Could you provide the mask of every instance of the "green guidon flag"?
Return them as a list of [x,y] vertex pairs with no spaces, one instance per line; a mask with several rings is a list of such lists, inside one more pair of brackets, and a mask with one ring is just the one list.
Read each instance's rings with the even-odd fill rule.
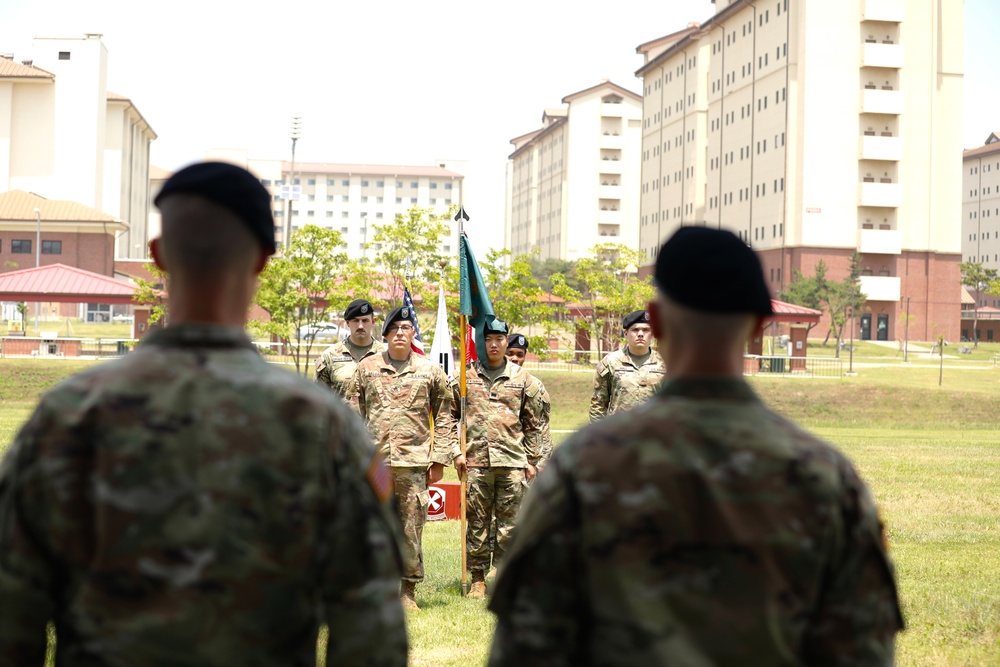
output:
[[476,349],[478,358],[482,360],[486,359],[484,327],[495,320],[495,313],[481,273],[465,233],[460,236],[460,313],[466,315],[469,323],[476,331]]

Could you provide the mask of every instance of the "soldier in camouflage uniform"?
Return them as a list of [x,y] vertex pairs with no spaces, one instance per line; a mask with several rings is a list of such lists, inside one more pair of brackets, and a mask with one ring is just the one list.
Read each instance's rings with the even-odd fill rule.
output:
[[[506,359],[507,325],[497,319],[484,326],[487,359],[473,363],[467,383],[466,413],[467,431],[467,563],[472,576],[471,597],[486,597],[485,577],[492,563],[497,564],[503,557],[527,483],[534,477],[548,433],[548,412],[541,383],[522,368]],[[452,381],[454,399],[452,417],[459,419],[460,389],[458,381]],[[495,545],[490,538],[491,521],[496,518]]]
[[657,387],[664,378],[663,360],[657,351],[651,348],[652,336],[648,311],[642,310],[632,312],[623,319],[626,344],[623,348],[607,355],[597,364],[589,413],[590,421],[594,422],[622,410],[626,410],[642,403],[655,393]]
[[[416,333],[406,307],[393,310],[386,318],[382,331],[388,347],[382,354],[365,358],[359,363],[350,396],[355,408],[365,421],[379,451],[390,467],[395,492],[398,517],[403,527],[403,570],[400,594],[404,608],[416,610],[415,586],[424,580],[422,537],[429,500],[428,486],[442,479],[444,465],[454,461],[457,471],[464,472],[465,459],[460,456],[452,425],[447,417],[452,406],[447,377],[440,367],[421,355],[412,353],[411,343]],[[434,434],[430,429],[430,417],[434,418]]]
[[356,415],[325,391],[263,361],[243,329],[256,278],[275,249],[269,196],[254,176],[236,166],[207,163],[181,170],[166,183],[156,201],[162,212],[162,236],[150,246],[156,263],[168,273],[170,326],[150,334],[128,358],[100,365],[61,384],[44,397],[0,464],[0,665],[43,665],[47,622],[55,625],[58,665],[314,665],[319,625],[329,624],[326,664],[406,666],[407,644],[403,614],[396,592],[400,563],[389,476]]
[[385,348],[385,343],[372,337],[375,322],[373,305],[365,299],[358,299],[351,302],[344,312],[343,317],[350,331],[350,335],[347,339],[339,341],[326,349],[317,361],[315,375],[317,382],[326,386],[343,398],[351,386],[358,363],[366,357],[381,354]]
[[[538,473],[544,468],[551,455],[552,450],[551,435],[548,427],[551,408],[550,397],[541,380],[535,378],[541,387],[540,400],[544,407],[544,421],[546,425],[543,438],[542,449],[537,466]],[[508,338],[508,342],[506,356],[508,360],[523,367],[529,347],[529,343],[527,337],[521,334],[510,334]]]
[[613,416],[578,432],[559,448],[528,494],[490,604],[498,619],[489,665],[496,667],[595,665],[738,665],[742,667],[812,665],[888,666],[894,662],[894,637],[903,626],[892,567],[886,553],[884,534],[871,494],[849,461],[831,446],[770,411],[742,377],[744,344],[772,309],[757,256],[731,232],[685,226],[661,248],[655,271],[660,296],[651,306],[651,321],[665,350],[669,379],[653,398],[625,414]]

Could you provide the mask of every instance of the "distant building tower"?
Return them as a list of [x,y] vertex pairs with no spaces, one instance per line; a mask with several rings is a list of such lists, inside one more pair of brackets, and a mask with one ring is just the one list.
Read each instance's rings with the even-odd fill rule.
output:
[[869,299],[855,319],[855,338],[902,340],[901,321],[909,300],[909,339],[959,339],[960,289],[959,285],[961,185],[955,164],[961,148],[961,104],[963,73],[963,4],[941,0],[876,0],[831,3],[784,0],[750,3],[739,0],[716,0],[716,14],[706,22],[638,47],[646,62],[637,72],[644,85],[640,246],[652,263],[659,245],[681,225],[707,225],[731,230],[757,251],[774,294],[786,288],[796,270],[811,276],[819,259],[825,262],[834,281],[844,278],[854,250],[862,256],[862,289]]
[[642,97],[605,79],[601,84],[563,97],[563,108],[545,110],[542,116],[542,128],[513,139],[514,151],[510,156],[507,167],[505,246],[517,255],[540,248],[540,259],[555,258],[572,261],[586,256],[590,248],[599,243],[612,242],[638,248],[639,230],[640,121],[642,110]]

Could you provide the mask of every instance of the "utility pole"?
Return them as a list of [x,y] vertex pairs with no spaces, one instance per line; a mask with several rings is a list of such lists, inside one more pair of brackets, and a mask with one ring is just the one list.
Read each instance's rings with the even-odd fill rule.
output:
[[909,314],[909,309],[911,297],[906,297],[905,315],[906,321],[905,325],[904,344],[904,357],[903,361],[907,363],[908,357],[908,340]]
[[[36,268],[40,267],[40,252],[41,248],[40,231],[41,227],[40,212],[40,208],[36,207],[34,211],[36,215]],[[39,304],[36,299],[35,306],[35,330],[38,331],[39,327]]]
[[283,241],[283,245],[286,251],[290,245],[292,222],[292,202],[300,198],[297,196],[294,182],[295,178],[295,154],[297,142],[301,136],[302,122],[302,117],[292,117],[291,124],[291,167],[289,177],[289,183],[286,183],[287,191],[285,213],[286,217],[284,226]]

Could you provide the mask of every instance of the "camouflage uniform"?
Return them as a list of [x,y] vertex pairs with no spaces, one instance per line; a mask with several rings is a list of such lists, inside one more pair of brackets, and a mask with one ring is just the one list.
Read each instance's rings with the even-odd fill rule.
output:
[[[470,571],[488,571],[491,564],[490,518],[496,519],[496,533],[492,556],[493,563],[500,561],[506,548],[526,486],[524,468],[529,465],[537,465],[549,440],[548,409],[542,384],[523,368],[505,359],[505,368],[492,383],[484,374],[481,362],[475,362],[467,382],[466,416],[467,426],[467,464],[469,468],[467,486],[467,542],[468,564]],[[460,388],[458,382],[453,379],[454,406],[460,406]],[[453,407],[452,417],[459,419],[458,407]]]
[[[345,399],[351,386],[358,363],[352,355],[350,350],[345,341],[339,341],[326,349],[316,362],[315,378],[317,382],[329,387],[333,391]],[[380,354],[386,349],[385,343],[373,339],[373,344],[369,351],[361,359]]]
[[406,665],[407,639],[398,595],[399,552],[387,473],[357,417],[328,393],[264,362],[242,330],[185,323],[151,333],[134,354],[73,377],[47,394],[16,438],[0,469],[0,665],[43,665],[47,622],[54,622],[58,639],[56,665],[313,665],[318,626],[330,623],[327,664]]
[[741,665],[891,665],[895,632],[903,627],[894,580],[873,499],[848,460],[835,449],[768,410],[743,380],[718,378],[674,380],[643,406],[580,431],[559,448],[527,498],[490,606],[499,618],[489,665]]
[[[420,583],[424,577],[421,543],[429,497],[425,475],[431,463],[449,465],[458,454],[452,425],[447,418],[451,403],[447,377],[440,367],[420,355],[411,354],[408,363],[397,372],[389,361],[388,351],[379,355],[366,357],[358,365],[350,398],[353,406],[363,418],[381,455],[390,467],[397,498],[397,513],[403,528],[403,580]],[[432,438],[430,416],[436,421]]]
[[629,409],[644,402],[653,395],[665,376],[664,362],[656,350],[650,349],[650,356],[641,367],[637,366],[625,347],[606,355],[596,368],[593,393],[591,399],[589,416],[592,423],[616,412]]

